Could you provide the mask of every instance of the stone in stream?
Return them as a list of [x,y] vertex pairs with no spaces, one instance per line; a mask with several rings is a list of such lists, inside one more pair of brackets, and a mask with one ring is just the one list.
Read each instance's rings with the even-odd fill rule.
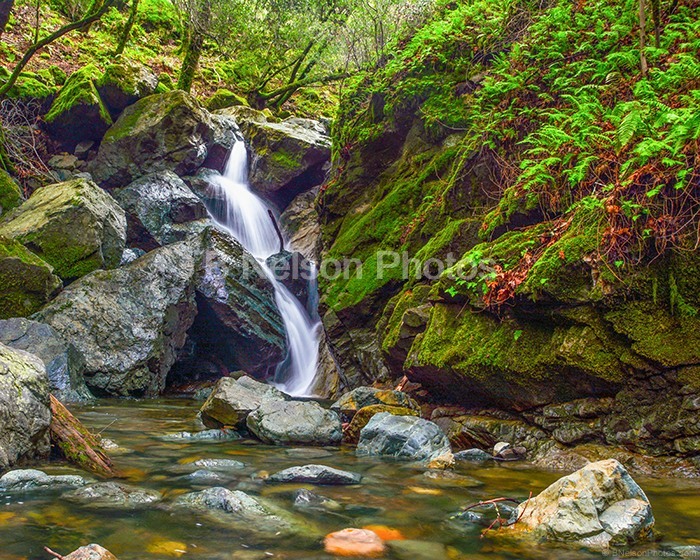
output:
[[7,472],[0,479],[0,491],[15,492],[37,490],[49,490],[82,487],[95,481],[76,475],[49,475],[42,471],[33,469],[21,469]]
[[212,514],[218,519],[239,529],[250,533],[281,538],[293,536],[306,536],[313,538],[312,534],[304,534],[309,528],[298,523],[287,514],[241,491],[232,491],[222,487],[214,487],[198,492],[188,493],[177,497],[173,504],[173,508]]
[[137,247],[147,251],[152,250],[160,246],[183,240],[202,231],[210,224],[206,208],[202,202],[177,175],[169,171],[144,176],[123,188],[114,189],[111,193],[126,213],[127,227],[127,242],[130,247]]
[[449,558],[446,546],[442,543],[413,540],[391,540],[387,544],[391,552],[396,556],[397,560],[446,560]]
[[482,462],[494,461],[494,457],[488,453],[480,449],[475,448],[460,451],[454,454],[455,461]]
[[409,408],[393,406],[382,404],[376,404],[362,407],[352,418],[351,422],[345,427],[343,436],[344,442],[351,444],[357,444],[360,438],[361,431],[369,422],[373,416],[379,413],[384,412],[400,416],[419,416],[418,411]]
[[420,412],[420,407],[417,402],[403,392],[394,390],[384,390],[371,387],[359,387],[345,394],[330,407],[348,415],[353,415],[361,409],[373,405],[382,405],[407,408]]
[[364,529],[349,528],[327,535],[324,541],[324,547],[326,552],[340,556],[366,557],[373,558],[383,556],[386,550],[386,546],[380,537],[372,531]]
[[278,472],[270,476],[266,481],[272,483],[308,483],[318,485],[355,485],[361,482],[362,476],[356,473],[345,471],[322,465],[306,465],[304,466],[292,467]]
[[85,360],[77,348],[71,343],[66,342],[53,328],[48,325],[22,318],[13,318],[6,320],[0,320],[0,342],[16,349],[29,351],[43,361],[49,380],[51,393],[63,403],[85,401],[93,398],[84,381]]
[[526,504],[521,504],[513,517],[520,517],[520,521],[511,528],[512,532],[529,534],[544,540],[575,543],[589,548],[605,550],[611,547],[632,545],[636,543],[652,541],[654,537],[653,529],[655,521],[648,498],[622,465],[614,458],[590,464],[572,474],[558,480]]
[[452,457],[449,440],[437,425],[427,420],[411,416],[397,416],[384,412],[373,416],[369,423],[362,429],[356,453],[359,456],[384,456],[428,463],[444,457]]
[[230,441],[239,440],[243,437],[237,432],[229,429],[211,429],[198,432],[191,432],[185,431],[166,435],[161,437],[164,441],[177,442],[207,442]]
[[245,468],[245,464],[243,462],[231,459],[200,459],[190,464],[201,469],[207,469],[213,471],[220,471],[239,470]]
[[49,402],[49,384],[44,365],[40,359],[33,355],[23,351],[13,349],[0,343],[0,420],[0,472],[20,463],[25,463],[48,458],[50,449],[49,428],[51,417]]
[[302,488],[295,493],[294,500],[294,508],[298,509],[307,510],[334,511],[342,510],[342,505],[334,500]]
[[244,423],[248,415],[265,401],[284,401],[289,397],[274,387],[254,380],[249,377],[245,376],[238,379],[227,377],[219,379],[206,402],[202,406],[200,412],[201,419],[205,426],[216,428],[224,426],[236,426]]
[[117,560],[117,558],[110,552],[101,546],[96,544],[91,544],[80,548],[66,556],[63,557],[63,560]]
[[126,236],[126,221],[124,212],[109,194],[92,182],[84,179],[75,179],[40,188],[23,204],[5,216],[0,226],[0,236],[12,238],[24,245],[54,268],[54,272],[65,281],[72,281],[100,268],[114,268],[119,266],[124,248]]
[[247,427],[253,434],[266,443],[277,445],[334,445],[339,444],[342,438],[342,426],[338,415],[333,411],[325,409],[315,402],[291,401],[264,401],[257,409],[250,413],[247,419]]
[[79,503],[85,507],[101,509],[137,509],[162,500],[162,496],[158,492],[120,483],[110,482],[99,482],[72,491],[63,496],[70,502]]
[[223,477],[219,474],[210,470],[204,469],[199,469],[185,476],[185,478],[196,484],[202,485],[211,484],[219,484],[223,481]]

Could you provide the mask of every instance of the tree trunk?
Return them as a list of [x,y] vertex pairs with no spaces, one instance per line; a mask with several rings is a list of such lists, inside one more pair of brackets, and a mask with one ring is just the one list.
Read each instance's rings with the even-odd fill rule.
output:
[[191,28],[188,42],[180,74],[178,81],[177,88],[187,92],[191,90],[192,85],[204,45],[205,35],[209,27],[211,16],[211,0],[201,0],[196,12],[191,15]]
[[131,11],[118,45],[115,51],[115,55],[121,55],[123,52],[127,44],[136,19],[139,5],[139,0],[132,0]]
[[0,0],[0,37],[4,32],[7,24],[14,4],[14,0]]
[[643,77],[646,77],[648,69],[647,59],[645,54],[646,42],[646,23],[645,0],[639,0],[639,23],[640,27],[639,32],[640,42],[639,40],[640,52],[640,68]]
[[52,418],[50,426],[51,443],[56,447],[69,462],[102,476],[111,477],[115,476],[111,461],[102,450],[97,438],[91,433],[62,404],[51,394],[51,408]]

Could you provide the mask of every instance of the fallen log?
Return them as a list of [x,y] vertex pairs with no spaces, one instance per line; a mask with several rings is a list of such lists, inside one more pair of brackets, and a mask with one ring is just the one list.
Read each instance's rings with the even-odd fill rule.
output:
[[112,467],[112,462],[101,447],[97,436],[93,435],[60,401],[51,395],[51,408],[52,418],[50,426],[50,434],[52,445],[70,462],[81,468],[105,477],[114,477],[115,473]]

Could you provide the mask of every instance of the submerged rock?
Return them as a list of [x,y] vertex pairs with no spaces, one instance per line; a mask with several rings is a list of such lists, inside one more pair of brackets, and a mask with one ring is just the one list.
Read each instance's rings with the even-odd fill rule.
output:
[[386,550],[385,544],[379,536],[372,531],[364,529],[349,528],[327,535],[324,541],[324,547],[326,552],[340,556],[346,556],[370,558],[374,558],[383,556]]
[[427,420],[411,416],[395,416],[389,413],[383,412],[373,416],[369,423],[362,430],[356,452],[358,456],[385,456],[430,463],[443,457],[451,457],[451,449],[448,439],[437,425]]
[[288,468],[271,475],[266,482],[275,483],[307,483],[319,485],[353,485],[358,484],[362,481],[362,476],[356,473],[345,471],[322,465],[308,465]]
[[530,533],[536,537],[545,540],[576,543],[593,549],[606,549],[612,546],[625,546],[641,542],[653,540],[654,518],[648,498],[622,465],[614,458],[590,464],[570,475],[558,480],[526,504],[522,504],[514,515],[521,520],[513,526],[513,531]]
[[82,487],[95,481],[75,475],[49,475],[42,471],[31,469],[9,471],[0,478],[0,491],[15,492],[37,490],[49,490]]
[[85,361],[83,356],[74,345],[65,341],[53,328],[48,325],[22,318],[15,318],[6,320],[0,320],[0,342],[16,349],[29,351],[38,357],[43,361],[49,380],[51,393],[63,403],[85,401],[93,398],[84,381]]
[[211,116],[191,95],[179,90],[169,92],[149,96],[126,108],[114,125],[108,130],[103,139],[96,159],[92,162],[90,169],[97,182],[107,187],[125,186],[142,176],[154,172],[171,171],[180,176],[193,174],[216,150],[227,151],[235,141],[235,125]]
[[329,498],[314,493],[306,489],[300,489],[295,493],[294,502],[294,508],[304,510],[337,511],[341,510],[342,508],[341,504]]
[[127,244],[148,251],[164,245],[183,240],[204,230],[209,223],[206,207],[178,176],[169,171],[147,175],[135,181],[125,188],[115,189],[112,194],[126,212],[127,226]]
[[126,239],[126,222],[124,212],[110,195],[89,180],[82,179],[68,181],[40,188],[26,202],[6,216],[0,224],[0,236],[13,238],[29,248],[42,259],[54,267],[55,273],[67,281],[72,281],[98,268],[114,268],[119,266]]
[[190,464],[201,469],[207,469],[213,471],[220,471],[239,470],[245,468],[245,464],[243,462],[231,459],[200,459]]
[[101,482],[82,487],[68,493],[64,496],[68,501],[80,503],[85,507],[98,508],[136,509],[147,506],[161,500],[162,496],[158,492],[124,484],[112,482]]
[[40,359],[29,353],[0,344],[0,430],[0,471],[6,470],[16,464],[47,458],[50,450],[49,429],[51,418],[49,403],[49,384],[44,365]]
[[446,546],[442,543],[413,540],[393,540],[387,543],[391,551],[397,558],[397,560],[447,560],[449,557]]
[[239,433],[233,430],[221,429],[211,429],[198,432],[189,432],[185,431],[167,435],[162,437],[163,440],[177,442],[181,441],[188,442],[217,441],[229,441],[242,439],[242,437]]
[[483,462],[486,462],[494,460],[494,457],[488,453],[482,450],[477,448],[460,451],[454,454],[455,461]]
[[274,401],[262,402],[259,408],[248,415],[247,426],[251,432],[264,442],[276,445],[294,445],[298,444],[315,445],[332,445],[340,443],[342,436],[342,428],[340,420],[336,413],[325,409],[315,402],[288,401],[284,402]]
[[110,552],[101,546],[96,544],[90,544],[90,545],[82,547],[64,557],[64,560],[117,560],[117,558]]
[[209,427],[236,426],[244,423],[248,415],[265,401],[283,401],[287,399],[286,395],[274,387],[256,381],[249,377],[245,376],[238,379],[228,377],[222,378],[217,382],[211,394],[200,410],[200,416],[204,424]]

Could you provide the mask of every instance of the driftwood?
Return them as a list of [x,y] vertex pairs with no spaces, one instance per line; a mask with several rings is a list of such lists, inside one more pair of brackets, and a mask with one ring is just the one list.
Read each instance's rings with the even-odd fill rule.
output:
[[61,402],[51,395],[51,408],[52,418],[50,426],[51,443],[70,462],[84,469],[105,477],[115,477],[112,466],[112,462],[101,447],[97,437],[88,431],[77,418],[72,415]]

